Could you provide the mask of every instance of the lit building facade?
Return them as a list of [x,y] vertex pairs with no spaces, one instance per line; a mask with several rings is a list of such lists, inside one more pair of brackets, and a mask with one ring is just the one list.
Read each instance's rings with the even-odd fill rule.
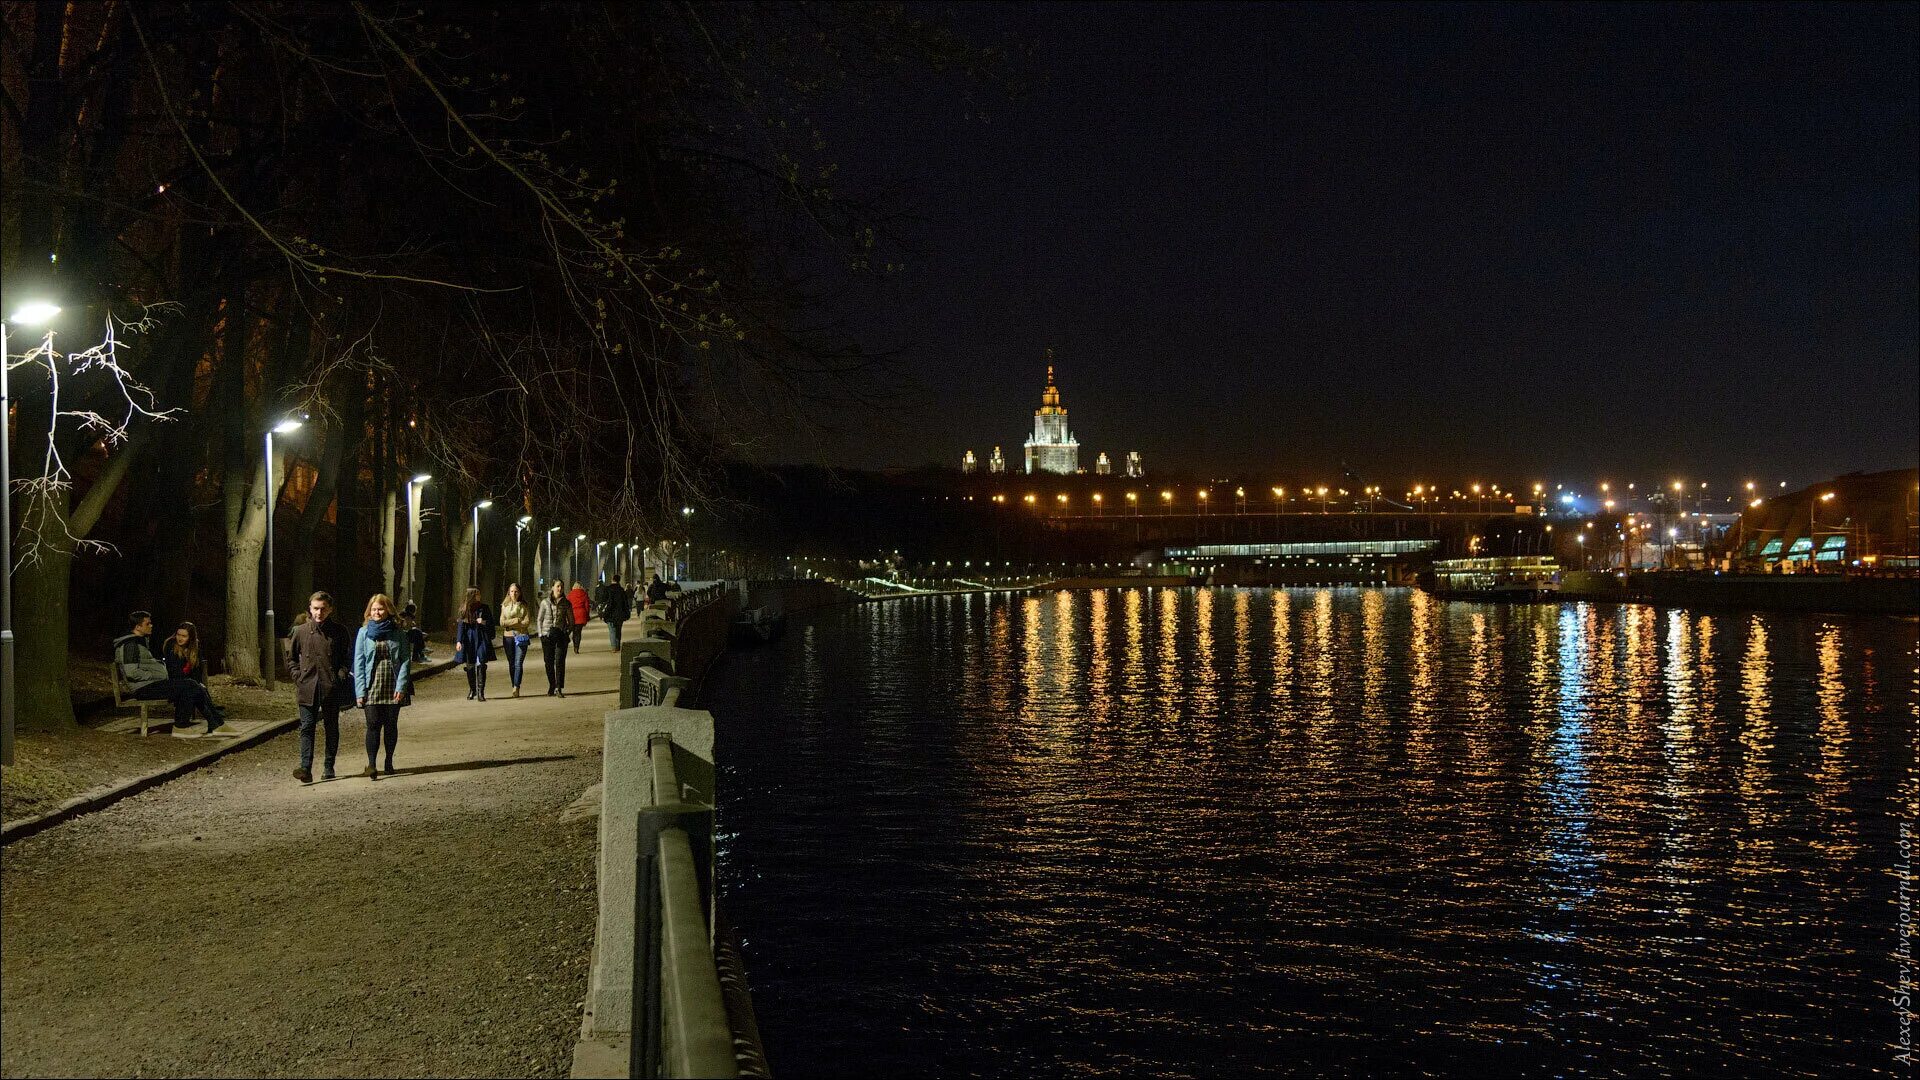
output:
[[977,470],[978,465],[975,453],[970,449],[965,452],[962,461],[962,473],[968,475],[974,474]]
[[1129,451],[1126,458],[1125,475],[1129,478],[1142,478],[1145,474],[1141,456],[1138,451]]
[[1101,452],[1098,456],[1095,466],[1095,474],[1102,476],[1112,475],[1112,464],[1107,452]]
[[1006,470],[1006,462],[1001,447],[996,445],[993,449],[989,462],[989,472],[993,474],[1004,474]]
[[1079,444],[1068,427],[1067,412],[1060,403],[1060,393],[1055,383],[1053,367],[1049,364],[1042,406],[1035,412],[1033,433],[1025,443],[1026,473],[1045,472],[1070,475],[1079,471]]

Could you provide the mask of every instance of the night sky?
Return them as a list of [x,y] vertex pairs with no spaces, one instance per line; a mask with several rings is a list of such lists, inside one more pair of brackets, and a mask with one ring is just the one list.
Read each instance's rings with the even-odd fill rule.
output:
[[930,401],[912,412],[842,421],[851,435],[824,456],[838,465],[946,464],[998,442],[1016,462],[1042,385],[1044,348],[1056,348],[1062,390],[1088,466],[1098,451],[1142,450],[1151,470],[1331,472],[1344,461],[1361,477],[1794,479],[1915,464],[1920,428],[1920,289],[1917,285],[1915,6],[1352,7],[1062,4],[958,7],[951,15],[968,34],[1030,45],[1017,70],[1035,82],[1022,97],[940,87],[890,92],[826,118],[851,175],[906,193],[923,217],[910,266],[858,320],[875,341],[909,347],[904,367]]

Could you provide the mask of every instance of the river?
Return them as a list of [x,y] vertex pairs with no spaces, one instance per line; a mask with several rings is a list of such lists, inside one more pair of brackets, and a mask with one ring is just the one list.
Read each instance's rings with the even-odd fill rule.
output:
[[1199,589],[982,595],[894,600],[797,616],[782,642],[729,656],[713,676],[707,702],[719,718],[723,903],[740,931],[768,1054],[777,1075],[1230,1075],[1370,1072],[1823,1074],[1897,1069],[1898,833],[1916,808],[1917,629],[1913,620],[1696,611],[1607,604],[1490,605],[1440,601],[1407,589]]

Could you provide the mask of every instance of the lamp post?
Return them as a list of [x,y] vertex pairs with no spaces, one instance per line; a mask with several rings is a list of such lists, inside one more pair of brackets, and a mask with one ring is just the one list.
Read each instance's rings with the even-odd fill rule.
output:
[[543,568],[545,572],[542,581],[543,596],[547,584],[556,579],[552,577],[554,571],[552,547],[553,533],[560,531],[560,526],[554,526],[545,531],[545,562]]
[[[423,493],[425,484],[431,480],[431,474],[421,473],[411,478],[407,484],[408,530],[404,574],[407,601],[418,603],[418,591],[415,579],[418,541],[421,522],[419,495]],[[422,609],[419,613],[423,618],[426,613]]]
[[579,579],[578,566],[579,546],[581,542],[587,538],[587,534],[583,532],[577,534],[573,542],[573,548],[569,570],[569,578],[576,581]]
[[625,542],[617,542],[614,546],[614,576],[620,576],[625,572],[622,563],[623,553],[626,547]]
[[691,507],[682,505],[681,512],[684,519],[688,519],[687,537],[685,542],[686,554],[686,573],[687,579],[692,580],[694,577],[691,559],[691,528],[690,519],[694,512]]
[[492,507],[492,499],[482,499],[474,504],[471,511],[472,523],[472,549],[470,563],[470,587],[479,588],[479,547],[480,543],[479,524],[480,511]]
[[532,519],[532,515],[524,515],[516,521],[516,560],[512,578],[516,583],[524,566],[524,559],[522,542],[524,534],[529,529]]
[[273,438],[275,434],[288,434],[300,428],[305,420],[303,416],[299,418],[289,417],[276,424],[265,433],[265,482],[266,529],[265,540],[266,604],[263,619],[266,632],[265,644],[268,654],[264,675],[265,686],[270,693],[274,690],[277,665],[279,660],[273,605],[275,592],[274,585],[274,510],[277,499],[277,490],[274,480],[273,454]]
[[602,540],[595,543],[593,550],[594,554],[594,574],[596,585],[605,578],[601,554],[601,550],[607,546],[607,541]]
[[[12,764],[15,723],[15,684],[14,639],[12,624],[11,482],[9,449],[10,431],[8,420],[10,405],[8,371],[11,359],[6,336],[6,320],[0,320],[0,763]],[[26,326],[43,325],[59,314],[62,308],[49,302],[37,301],[24,304],[16,310],[10,321]]]

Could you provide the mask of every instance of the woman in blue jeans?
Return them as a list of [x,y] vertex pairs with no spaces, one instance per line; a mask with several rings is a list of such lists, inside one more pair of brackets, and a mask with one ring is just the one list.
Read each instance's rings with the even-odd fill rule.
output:
[[512,686],[512,696],[519,698],[524,668],[524,662],[530,643],[531,617],[517,583],[510,583],[499,609],[498,618]]

